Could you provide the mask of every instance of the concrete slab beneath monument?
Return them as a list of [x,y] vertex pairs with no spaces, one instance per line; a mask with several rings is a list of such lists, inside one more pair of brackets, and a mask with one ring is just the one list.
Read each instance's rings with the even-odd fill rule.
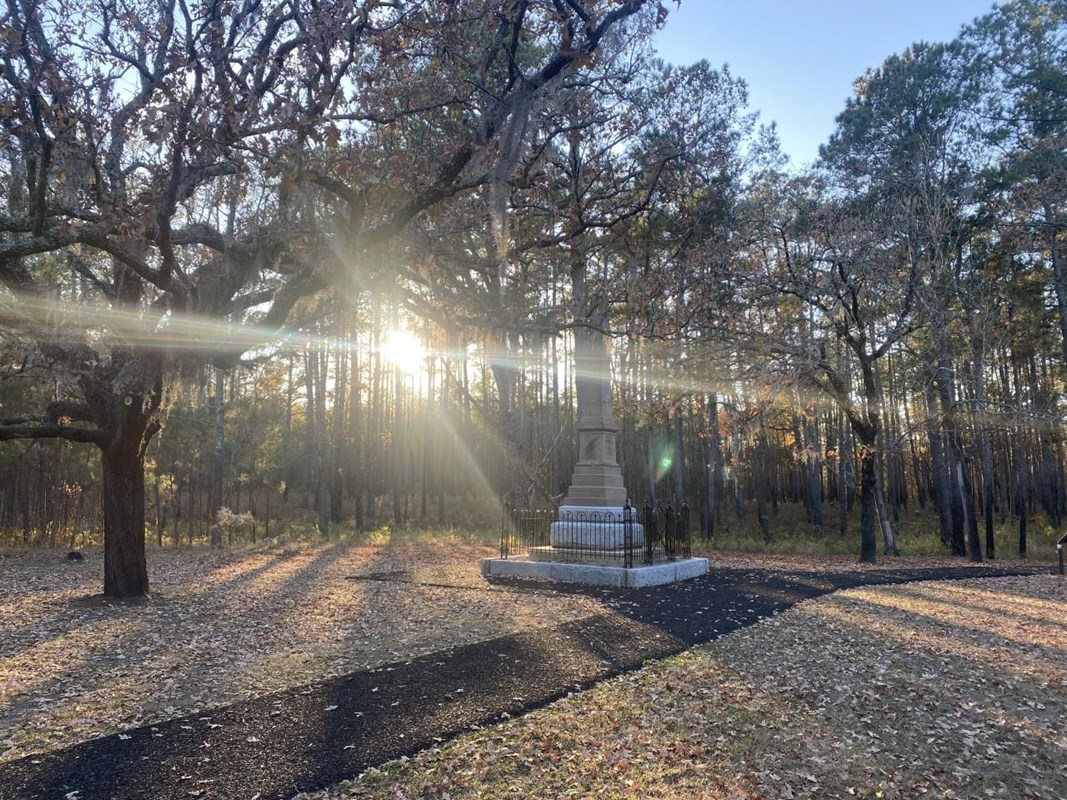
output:
[[520,559],[493,558],[481,560],[481,570],[484,577],[518,577],[628,588],[636,588],[674,583],[708,574],[709,563],[707,558],[691,558],[658,564],[630,568]]

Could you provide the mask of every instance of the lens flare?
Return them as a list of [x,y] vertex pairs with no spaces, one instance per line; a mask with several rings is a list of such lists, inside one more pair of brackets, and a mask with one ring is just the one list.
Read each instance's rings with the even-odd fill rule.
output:
[[385,335],[380,351],[383,358],[389,363],[410,375],[418,373],[427,355],[427,351],[420,340],[411,331],[404,329],[393,329]]

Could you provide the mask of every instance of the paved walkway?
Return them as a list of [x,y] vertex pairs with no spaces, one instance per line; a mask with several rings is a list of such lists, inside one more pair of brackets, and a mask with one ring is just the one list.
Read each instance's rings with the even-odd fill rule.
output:
[[[389,760],[418,751],[470,729],[543,706],[575,690],[750,625],[808,598],[859,585],[1014,575],[1020,572],[986,568],[965,568],[792,574],[777,571],[714,569],[711,575],[674,585],[632,590],[595,587],[556,587],[560,590],[600,599],[605,613],[555,628],[520,633],[270,695],[214,710],[85,742],[70,748],[0,765],[0,800],[187,800],[200,797],[233,800],[287,800],[299,792],[321,789]],[[486,590],[544,591],[544,585],[508,581]]]

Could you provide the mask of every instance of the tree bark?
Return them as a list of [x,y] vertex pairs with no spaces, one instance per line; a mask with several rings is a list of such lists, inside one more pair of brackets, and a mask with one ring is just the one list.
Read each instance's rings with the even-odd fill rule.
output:
[[719,504],[719,484],[722,460],[719,431],[718,410],[718,395],[712,392],[709,403],[708,467],[707,476],[707,488],[708,498],[705,537],[710,541],[714,536]]
[[123,437],[102,449],[104,532],[104,595],[118,599],[148,595],[149,587],[145,550],[145,467],[141,438]]
[[210,512],[212,516],[209,522],[211,545],[215,547],[222,547],[222,532],[217,515],[223,504],[223,478],[225,445],[224,420],[224,375],[221,369],[216,368],[214,390],[214,441],[211,482]]
[[347,371],[349,342],[339,324],[336,333],[339,343],[335,351],[334,399],[330,412],[332,416],[332,434],[327,457],[328,464],[329,504],[329,521],[334,524],[342,523],[343,517],[344,470],[344,454],[346,411],[346,390],[348,386]]
[[818,416],[818,408],[813,406],[810,414],[805,414],[801,422],[804,436],[804,484],[804,497],[809,523],[820,528],[824,522],[822,497],[823,493],[821,463],[822,444],[819,437]]
[[1054,209],[1051,203],[1044,203],[1045,226],[1047,231],[1053,277],[1053,284],[1056,297],[1060,328],[1062,353],[1064,358],[1064,364],[1067,365],[1067,281],[1064,274],[1061,250],[1059,244],[1059,226]]
[[1018,516],[1018,553],[1020,557],[1026,557],[1027,553],[1028,488],[1026,473],[1026,462],[1024,441],[1022,435],[1016,437],[1017,441],[1015,456],[1015,462],[1013,510]]
[[957,552],[959,544],[954,536],[954,528],[952,511],[953,491],[944,438],[942,435],[937,408],[935,388],[931,382],[925,387],[924,396],[928,415],[927,432],[930,450],[932,479],[934,498],[938,511],[942,543],[951,548],[953,555],[962,555],[962,552]]
[[875,531],[878,524],[878,516],[876,495],[878,491],[877,468],[877,458],[873,445],[861,441],[860,461],[861,465],[861,498],[860,563],[877,563],[877,541]]
[[885,555],[900,555],[895,540],[895,534],[886,508],[885,497],[882,489],[880,476],[881,470],[876,457],[876,465],[875,474],[878,479],[875,495],[878,516],[879,526],[882,533],[884,550]]
[[525,457],[519,413],[518,359],[513,356],[508,338],[502,332],[495,332],[489,340],[491,349],[490,366],[497,391],[498,421],[502,445],[501,455],[505,462],[504,467],[507,478],[507,495],[513,508],[525,508],[529,503],[529,481],[524,468]]
[[854,478],[849,473],[851,443],[848,441],[847,430],[843,414],[838,414],[837,423],[837,475],[838,497],[838,521],[839,535],[844,538],[848,532],[849,515],[851,511],[853,494],[852,488]]
[[975,506],[971,482],[966,472],[963,459],[959,458],[956,462],[957,479],[960,492],[964,499],[963,507],[965,515],[966,541],[969,560],[979,564],[983,559],[975,512]]
[[974,373],[975,399],[979,422],[978,440],[981,460],[982,476],[983,511],[985,531],[985,559],[995,559],[994,524],[993,520],[995,484],[994,479],[994,467],[990,429],[987,421],[985,371],[985,357],[978,357],[976,361]]
[[679,508],[685,501],[683,472],[684,474],[683,424],[680,403],[674,410],[673,415],[674,419],[673,430],[674,451],[673,474],[673,490],[675,506]]
[[773,540],[767,512],[768,474],[767,455],[769,447],[765,423],[761,416],[760,423],[760,430],[756,440],[756,454],[754,458],[755,496],[756,494],[757,519],[764,541],[767,545]]

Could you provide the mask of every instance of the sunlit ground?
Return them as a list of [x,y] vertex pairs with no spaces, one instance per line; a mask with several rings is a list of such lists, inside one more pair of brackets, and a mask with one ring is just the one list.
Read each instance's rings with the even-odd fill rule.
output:
[[525,797],[638,798],[1067,798],[1067,582],[1053,576],[917,584],[849,591],[806,602],[781,616],[570,698],[523,718],[377,770],[315,797],[432,798]]
[[[90,551],[86,564],[68,564],[60,553],[4,551],[0,575],[0,762],[67,745],[84,739],[352,671],[538,626],[553,625],[595,612],[590,600],[485,592],[477,560],[495,552],[479,545],[454,540],[364,545],[341,543],[231,551],[149,551],[152,601],[142,604],[114,604],[101,601],[102,557]],[[375,580],[348,580],[349,576],[402,570],[421,582],[477,587],[475,591]]]
[[[779,617],[520,718],[367,775],[333,791],[331,797],[640,797],[645,798],[944,797],[1067,798],[1067,583],[1055,575],[860,589],[805,603]],[[0,762],[65,746],[84,739],[423,653],[597,613],[598,605],[582,598],[486,592],[476,564],[493,549],[455,539],[261,547],[242,551],[150,550],[153,599],[146,604],[110,604],[96,597],[102,583],[100,555],[91,551],[85,564],[69,564],[60,553],[0,551]],[[854,558],[716,555],[717,566],[774,568],[816,581],[820,570],[855,568]],[[906,559],[873,569],[944,565],[948,560]],[[347,578],[397,572],[422,584]]]

